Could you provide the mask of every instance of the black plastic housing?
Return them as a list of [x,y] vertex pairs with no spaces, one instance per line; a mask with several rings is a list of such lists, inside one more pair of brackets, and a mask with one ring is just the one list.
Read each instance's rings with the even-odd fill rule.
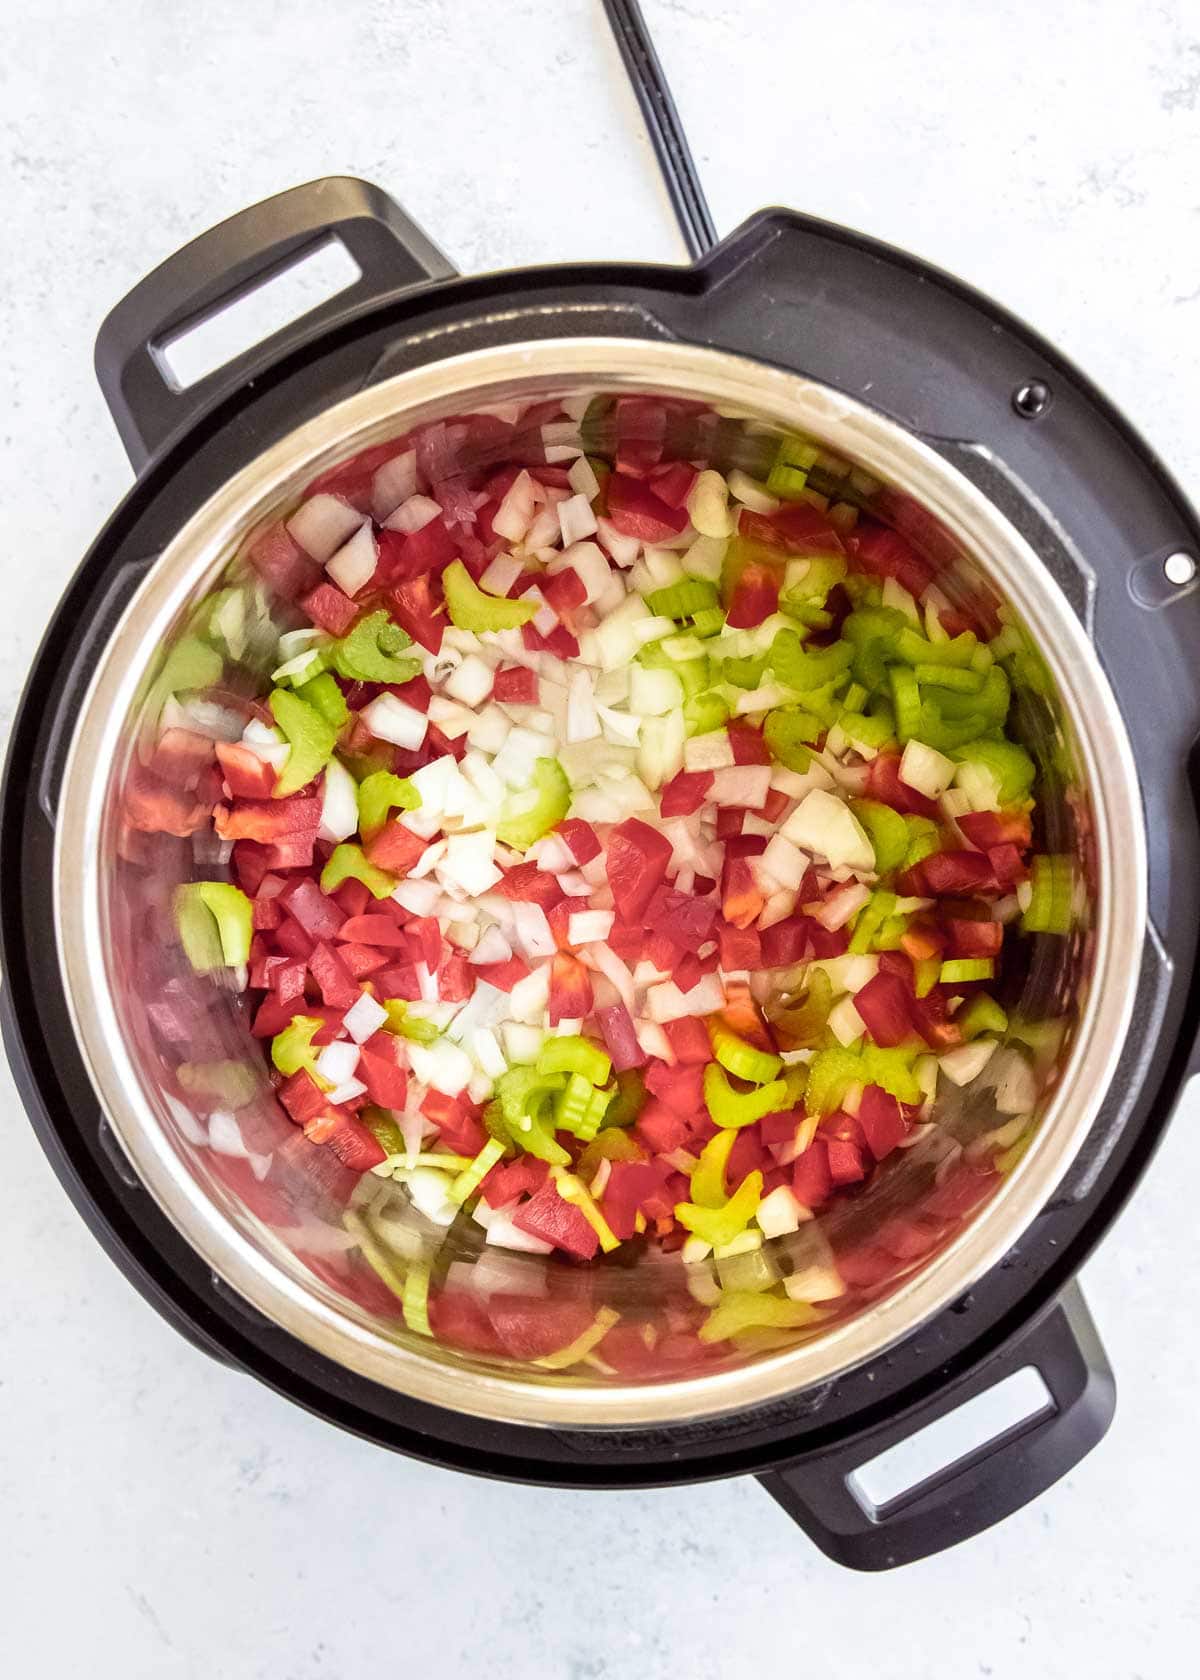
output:
[[[81,1215],[134,1285],[189,1339],[344,1429],[429,1461],[496,1477],[582,1487],[649,1485],[785,1469],[766,1484],[829,1553],[856,1567],[879,1568],[936,1550],[996,1520],[1067,1470],[1102,1434],[1112,1410],[1112,1382],[1100,1348],[1056,1302],[1138,1181],[1193,1061],[1200,1007],[1195,971],[1200,913],[1200,832],[1190,758],[1200,727],[1200,587],[1163,588],[1162,560],[1178,550],[1200,557],[1200,526],[1162,464],[1094,387],[1042,339],[987,299],[915,259],[857,234],[780,209],[756,214],[694,268],[578,264],[463,279],[378,189],[338,180],[295,190],[213,231],[156,271],[108,318],[97,349],[98,376],[141,476],[83,561],[46,633],[13,726],[0,811],[2,1018],[5,1045],[34,1128]],[[207,496],[271,442],[342,397],[399,371],[480,346],[574,335],[688,339],[789,368],[866,401],[938,447],[979,484],[1030,539],[1085,623],[1125,716],[1142,780],[1149,848],[1150,917],[1137,1015],[1102,1116],[1070,1177],[1022,1240],[966,1297],[882,1358],[826,1387],[733,1416],[651,1429],[563,1431],[490,1423],[407,1400],[329,1363],[264,1319],[211,1274],[140,1186],[102,1118],[73,1039],[51,932],[51,865],[58,780],[89,656],[163,546]],[[947,1521],[945,1500],[878,1519],[848,1514],[835,1485],[858,1463],[996,1377],[1033,1360],[1063,1371],[1057,1430],[1018,1476],[979,1456],[950,1475],[958,1519]],[[218,308],[308,248],[348,229],[363,281],[189,392],[157,391],[153,345],[167,330]],[[1051,400],[1036,419],[1019,413],[1013,393],[1032,380],[1046,384]]]

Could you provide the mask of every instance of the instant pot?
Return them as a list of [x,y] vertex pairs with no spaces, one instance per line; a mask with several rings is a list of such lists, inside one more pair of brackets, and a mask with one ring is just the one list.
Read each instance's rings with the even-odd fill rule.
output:
[[[330,178],[282,194],[205,233],[139,284],[102,325],[96,373],[138,479],[77,571],[39,649],[11,735],[0,819],[6,889],[0,909],[4,1042],[33,1127],[77,1209],[130,1281],[192,1343],[346,1430],[426,1461],[503,1479],[585,1488],[649,1486],[752,1473],[829,1556],[858,1569],[890,1568],[964,1539],[1036,1497],[1102,1438],[1114,1409],[1114,1379],[1073,1278],[1138,1181],[1196,1058],[1200,843],[1191,761],[1200,715],[1197,519],[1158,459],[1088,380],[1023,324],[955,279],[861,235],[781,209],[758,213],[693,266],[569,265],[464,278],[379,188]],[[152,1033],[154,925],[132,915],[118,818],[122,779],[137,756],[139,709],[174,637],[244,541],[329,467],[418,423],[549,395],[645,393],[697,401],[743,428],[799,430],[854,466],[914,541],[936,549],[964,587],[993,591],[1028,631],[1049,675],[1044,716],[1026,722],[1057,744],[1043,819],[1080,858],[1072,933],[1037,949],[1026,982],[1064,1025],[1051,1050],[1040,1124],[1025,1157],[934,1254],[920,1257],[820,1334],[653,1381],[503,1362],[412,1339],[340,1283],[327,1213],[339,1186],[322,1182],[280,1210],[248,1196],[165,1085]],[[185,390],[168,373],[163,346],[330,240],[342,244],[360,270],[352,286]],[[1022,1422],[893,1496],[872,1501],[855,1472],[1026,1366],[1042,1374],[1045,1402]],[[645,1259],[613,1281],[614,1299],[664,1313],[674,1284]],[[205,1033],[253,1058],[235,993],[215,994],[198,1006]],[[529,1300],[589,1287],[587,1272],[530,1258]],[[153,864],[158,885],[188,876],[192,852],[179,844]]]

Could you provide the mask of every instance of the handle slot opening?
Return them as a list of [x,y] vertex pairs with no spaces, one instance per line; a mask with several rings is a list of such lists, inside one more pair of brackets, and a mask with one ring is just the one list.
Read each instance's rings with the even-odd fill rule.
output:
[[200,315],[165,337],[150,344],[151,354],[165,382],[175,394],[184,391],[362,279],[362,270],[345,245],[334,236],[322,239],[266,276],[247,294]]

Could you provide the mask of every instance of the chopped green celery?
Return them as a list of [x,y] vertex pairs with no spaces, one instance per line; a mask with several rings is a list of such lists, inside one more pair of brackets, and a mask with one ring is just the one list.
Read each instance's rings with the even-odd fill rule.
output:
[[719,1208],[705,1208],[692,1203],[679,1203],[674,1208],[675,1216],[683,1226],[716,1249],[725,1246],[746,1229],[760,1205],[763,1182],[762,1172],[755,1170],[748,1174],[731,1197]]
[[991,958],[959,958],[945,961],[941,964],[939,975],[939,983],[949,985],[959,984],[990,979],[994,977],[995,965]]
[[695,634],[699,637],[707,638],[719,635],[723,629],[726,621],[726,614],[720,607],[702,609],[693,615],[692,623]]
[[817,741],[824,729],[821,719],[799,707],[776,708],[766,715],[763,728],[764,740],[772,756],[787,768],[802,773],[808,769],[811,761],[809,746]]
[[914,667],[914,674],[918,683],[965,694],[978,695],[984,684],[984,675],[970,667],[920,663]]
[[411,1041],[423,1044],[432,1044],[440,1035],[439,1029],[432,1021],[420,1016],[410,1016],[408,1003],[399,999],[385,999],[382,1004],[389,1018],[381,1028]]
[[939,981],[941,964],[940,958],[934,957],[917,959],[914,964],[914,985],[915,995],[919,998],[925,997]]
[[350,713],[344,697],[334,677],[327,671],[322,671],[298,686],[295,691],[303,701],[314,709],[338,732],[349,722]]
[[1008,1019],[1006,1012],[992,997],[985,993],[978,993],[955,1015],[955,1022],[966,1041],[988,1033],[1002,1034],[1008,1029]]
[[185,636],[170,649],[155,688],[165,696],[172,693],[208,688],[220,682],[224,671],[224,659],[218,651],[193,636]]
[[674,583],[650,592],[644,597],[651,613],[682,621],[692,618],[697,612],[717,608],[719,599],[716,585],[704,579],[686,576]]
[[813,689],[797,692],[796,703],[800,708],[821,719],[826,727],[832,727],[838,720],[844,709],[841,695],[849,684],[849,673],[842,672],[825,684]]
[[846,577],[847,567],[844,557],[837,554],[808,556],[807,571],[787,584],[780,598],[780,610],[787,612],[792,608],[805,604],[823,607],[829,592]]
[[433,1333],[428,1314],[428,1300],[430,1280],[430,1265],[424,1262],[413,1262],[409,1266],[406,1274],[401,1302],[403,1314],[407,1327],[416,1334],[432,1337]]
[[[591,1325],[566,1346],[537,1358],[532,1362],[539,1367],[554,1370],[565,1370],[585,1359],[604,1339],[620,1318],[620,1314],[612,1307],[601,1307],[597,1311]],[[614,1236],[613,1242],[619,1246]]]
[[802,500],[806,491],[808,470],[816,463],[820,452],[817,447],[796,436],[784,436],[781,440],[766,480],[768,493],[784,500]]
[[536,1069],[539,1074],[574,1073],[583,1076],[594,1088],[605,1085],[611,1073],[611,1059],[607,1052],[594,1043],[578,1035],[548,1037],[544,1042],[537,1058]]
[[554,1109],[554,1130],[570,1132],[585,1142],[590,1142],[596,1135],[607,1103],[595,1104],[596,1091],[590,1080],[581,1073],[569,1072],[564,1088],[559,1092]]
[[1032,896],[1021,920],[1022,932],[1063,935],[1071,931],[1075,860],[1068,854],[1034,856],[1031,865]]
[[986,720],[976,711],[959,721],[948,718],[936,700],[928,698],[922,702],[915,734],[921,742],[947,755],[979,737],[987,727]]
[[909,831],[904,817],[884,803],[870,799],[855,799],[850,801],[850,809],[868,835],[875,853],[875,866],[878,874],[885,875],[898,868],[904,863],[909,844]]
[[760,1292],[741,1290],[725,1290],[697,1333],[700,1341],[709,1344],[728,1340],[743,1332],[761,1329],[788,1329],[801,1328],[819,1321],[820,1314],[808,1303]]
[[922,729],[923,711],[919,687],[912,670],[900,665],[891,665],[888,672],[891,695],[895,713],[897,738],[902,743],[906,743],[915,736],[925,739]]
[[855,919],[849,946],[850,954],[860,954],[870,952],[875,946],[875,940],[886,922],[896,914],[897,897],[894,893],[878,889],[862,908]]
[[377,1106],[367,1106],[362,1110],[360,1118],[380,1146],[389,1156],[404,1153],[408,1147],[394,1117],[390,1111]]
[[780,1057],[760,1050],[742,1039],[722,1025],[718,1016],[709,1022],[709,1032],[717,1062],[736,1078],[761,1085],[778,1078],[783,1065]]
[[322,892],[331,894],[348,879],[356,879],[366,886],[377,900],[390,897],[397,884],[394,877],[370,862],[366,857],[360,844],[345,841],[336,846],[322,869],[320,884]]
[[392,809],[417,810],[421,805],[421,794],[408,778],[384,771],[370,774],[358,785],[357,792],[360,831],[364,839],[369,841],[383,828]]
[[722,1069],[714,1063],[708,1063],[704,1073],[704,1090],[705,1102],[714,1123],[721,1127],[737,1129],[753,1123],[765,1115],[780,1110],[786,1100],[787,1088],[783,1080],[777,1078],[755,1090],[740,1094],[731,1087]]
[[350,680],[401,683],[409,680],[421,670],[420,655],[405,651],[412,647],[411,639],[403,629],[392,621],[387,611],[381,608],[361,620],[342,638],[333,643],[328,653],[334,667],[340,675]]
[[260,1070],[253,1064],[231,1059],[208,1062],[183,1062],[176,1069],[176,1077],[181,1088],[190,1095],[218,1098],[224,1107],[236,1110],[246,1105],[257,1096],[261,1088]]
[[785,629],[777,633],[770,648],[769,663],[774,675],[782,685],[804,692],[820,688],[848,670],[854,658],[854,646],[843,639],[823,648],[808,650],[795,630]]
[[269,705],[276,722],[289,743],[289,756],[277,779],[272,795],[277,798],[287,797],[305,787],[322,771],[332,755],[337,735],[336,729],[320,712],[291,691],[277,688],[270,693]]
[[226,966],[236,967],[249,963],[251,942],[253,935],[253,907],[251,901],[241,889],[231,883],[211,881],[194,883],[192,889],[216,922],[223,961]]
[[523,852],[565,818],[570,805],[571,791],[567,776],[556,758],[543,757],[535,761],[531,787],[511,794],[506,798],[496,832],[500,843]]
[[602,1124],[603,1131],[629,1127],[635,1122],[644,1104],[645,1098],[644,1077],[639,1069],[634,1068],[619,1072],[616,1077],[616,1091],[608,1105]]
[[865,574],[849,572],[843,582],[843,588],[856,607],[871,608],[879,607],[882,600],[882,583],[878,578]]
[[925,858],[941,850],[941,836],[939,827],[933,819],[917,815],[908,815],[903,818],[908,838],[901,867],[907,871]]
[[707,1209],[720,1209],[728,1200],[725,1177],[729,1157],[738,1135],[735,1130],[721,1130],[704,1146],[690,1180],[690,1198],[695,1206]]
[[887,688],[889,667],[895,651],[890,643],[880,638],[875,638],[856,645],[855,655],[851,669],[856,684],[866,689],[869,695],[874,695]]
[[828,629],[834,622],[833,613],[809,603],[796,601],[790,594],[785,598],[781,597],[779,611],[792,619],[807,631]]
[[225,961],[219,931],[214,917],[197,892],[194,884],[185,884],[177,888],[174,897],[174,914],[181,945],[193,970],[200,974],[212,973],[224,967]]
[[895,655],[909,665],[930,664],[969,667],[979,642],[973,632],[966,631],[944,642],[931,642],[907,625],[898,632],[895,642]]
[[745,690],[753,690],[760,685],[767,663],[766,653],[757,656],[725,659],[721,664],[721,680],[729,685]]
[[514,600],[489,594],[479,588],[460,559],[455,559],[444,571],[442,577],[444,596],[448,615],[455,626],[475,633],[498,632],[519,627],[530,621],[538,610],[537,601],[526,599]]
[[685,700],[690,699],[708,689],[710,682],[710,663],[707,655],[682,659],[673,658],[663,642],[652,642],[644,646],[636,656],[639,663],[650,669],[665,669],[674,673],[679,679],[683,687]]
[[682,709],[688,737],[706,734],[723,727],[730,715],[730,710],[724,699],[717,693],[710,691],[687,698]]
[[391,1254],[378,1240],[373,1232],[360,1215],[348,1208],[343,1217],[345,1228],[355,1239],[365,1260],[386,1286],[402,1301],[405,1293],[405,1273],[397,1267]]
[[808,1080],[805,1096],[806,1112],[811,1116],[828,1114],[837,1110],[853,1085],[863,1082],[863,1066],[861,1057],[853,1051],[838,1046],[818,1051],[808,1066]]
[[879,750],[895,736],[895,725],[891,715],[871,716],[849,708],[840,714],[837,721],[846,736],[852,743]]
[[870,697],[867,690],[861,683],[854,681],[846,690],[842,698],[847,712],[854,713],[860,713]]
[[886,1048],[866,1043],[861,1054],[861,1079],[864,1084],[875,1084],[903,1103],[919,1103],[921,1096],[920,1087],[914,1069],[915,1060],[924,1052],[924,1044]]
[[1000,801],[1004,807],[1019,804],[1029,797],[1036,774],[1034,761],[1023,747],[1013,742],[989,739],[978,739],[958,748],[950,754],[957,762],[976,764],[988,771],[996,782]]
[[515,1067],[508,1070],[495,1081],[495,1094],[507,1136],[522,1150],[552,1164],[568,1165],[570,1155],[555,1139],[547,1117],[541,1111],[545,1109],[549,1098],[565,1086],[566,1078],[562,1075],[540,1076],[533,1067]]
[[612,1230],[586,1186],[575,1174],[555,1166],[552,1173],[559,1195],[581,1212],[598,1237],[602,1251],[606,1253],[612,1252],[620,1246],[620,1241]]
[[449,1200],[461,1206],[475,1193],[490,1170],[505,1156],[505,1144],[500,1140],[490,1137],[467,1167],[458,1173],[451,1183],[447,1192]]
[[321,1018],[297,1015],[272,1039],[271,1056],[274,1065],[280,1073],[290,1076],[304,1069],[317,1078],[315,1071],[316,1053],[312,1046],[312,1040],[325,1024]]
[[876,951],[884,951],[900,949],[911,918],[904,914],[896,914],[886,919],[874,938],[873,944]]

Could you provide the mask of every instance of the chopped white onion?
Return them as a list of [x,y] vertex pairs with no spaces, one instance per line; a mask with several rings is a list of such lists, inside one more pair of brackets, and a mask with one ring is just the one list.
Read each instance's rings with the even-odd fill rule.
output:
[[823,789],[813,788],[804,798],[780,830],[784,836],[809,853],[827,858],[833,866],[844,865],[853,870],[867,872],[875,870],[875,853],[869,838],[845,802]]
[[364,514],[333,495],[319,493],[303,503],[286,525],[289,536],[315,561],[323,566],[364,522]]
[[597,529],[597,522],[588,498],[582,494],[574,494],[559,502],[556,509],[564,549],[594,534]]
[[443,510],[439,503],[424,495],[414,494],[399,505],[384,522],[385,528],[407,534],[413,534],[423,529],[435,519],[441,516]]
[[416,448],[402,452],[383,464],[376,472],[372,481],[372,513],[377,521],[384,523],[400,504],[414,495],[418,487]]
[[608,940],[615,918],[614,911],[596,910],[572,912],[568,918],[568,941],[573,947]]
[[361,1045],[383,1027],[388,1018],[387,1010],[367,992],[363,992],[355,1003],[348,1009],[343,1017],[342,1025],[354,1043]]
[[981,1038],[948,1050],[938,1058],[940,1069],[957,1086],[967,1086],[981,1074],[997,1048],[996,1040],[988,1038]]
[[333,1086],[344,1083],[354,1075],[359,1061],[359,1048],[357,1043],[338,1040],[322,1048],[316,1059],[315,1068],[319,1076]]
[[389,692],[377,696],[358,714],[372,735],[413,752],[422,745],[427,730],[428,720],[424,714]]
[[770,789],[770,767],[766,765],[735,765],[715,769],[709,797],[717,806],[736,807],[747,809],[762,809]]
[[370,582],[376,572],[378,556],[376,541],[370,523],[366,521],[352,536],[326,563],[325,570],[346,595],[353,598]]
[[910,739],[905,746],[897,773],[901,781],[931,799],[937,799],[946,792],[954,778],[957,767],[954,762],[939,752],[916,739]]
[[765,486],[740,469],[734,469],[728,475],[728,488],[730,496],[754,512],[762,514],[771,514],[779,510],[780,501],[766,491]]
[[359,819],[356,782],[337,758],[331,758],[325,769],[322,793],[322,805],[318,836],[322,840],[337,843],[347,840],[358,829]]

